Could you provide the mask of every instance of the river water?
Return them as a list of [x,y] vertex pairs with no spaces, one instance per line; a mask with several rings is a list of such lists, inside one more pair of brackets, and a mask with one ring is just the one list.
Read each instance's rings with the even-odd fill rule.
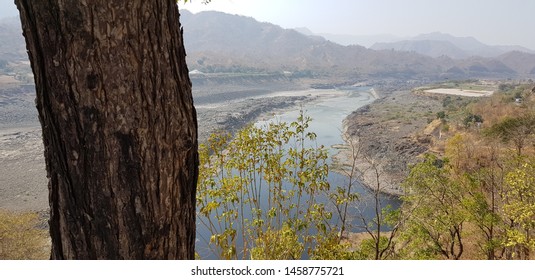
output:
[[[265,120],[259,121],[254,125],[261,126],[271,122],[285,122],[290,123],[296,120],[302,109],[305,114],[313,119],[309,127],[309,131],[316,133],[317,137],[316,141],[318,146],[322,145],[328,148],[330,157],[338,152],[333,146],[344,144],[342,137],[342,122],[349,114],[361,107],[371,103],[375,100],[372,87],[348,87],[344,88],[329,90],[312,90],[304,92],[295,92],[295,95],[314,95],[318,97],[315,101],[307,103],[301,108],[296,108],[274,116]],[[350,216],[363,215],[370,223],[374,217],[375,209],[369,190],[357,183],[353,188],[355,192],[359,194],[360,199],[357,206],[350,209]],[[198,226],[197,250],[203,259],[215,259],[218,258],[205,249],[208,245],[203,240],[207,240],[208,233]],[[344,176],[338,173],[330,171],[329,176],[329,182],[332,187],[348,185],[348,179]],[[394,210],[400,206],[400,202],[398,198],[387,195],[380,195],[381,208],[390,205]],[[361,218],[353,220],[351,230],[353,232],[363,232]],[[279,95],[291,96],[293,92],[284,92]]]

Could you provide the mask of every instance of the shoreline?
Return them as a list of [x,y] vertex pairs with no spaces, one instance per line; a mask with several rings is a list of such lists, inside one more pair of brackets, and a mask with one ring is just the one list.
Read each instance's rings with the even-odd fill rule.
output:
[[[3,183],[0,189],[0,208],[8,210],[23,211],[27,210],[34,211],[48,211],[48,190],[40,128],[40,124],[37,122],[20,124],[15,122],[6,123],[0,130],[2,138],[0,142],[0,163],[6,165],[8,173],[0,178]],[[272,118],[289,111],[297,110],[302,107],[331,98],[335,98],[346,93],[332,89],[302,89],[293,91],[292,90],[278,91],[224,102],[210,103],[201,103],[196,106],[199,124],[199,140],[200,144],[211,133],[224,130],[233,133],[248,124]],[[36,114],[33,107],[23,106],[24,112],[30,114]],[[377,93],[373,88],[368,91],[371,96],[376,97]],[[346,133],[347,128],[342,122],[342,130]]]
[[[440,128],[429,121],[436,119],[436,113],[443,109],[441,99],[429,96],[415,94],[409,90],[401,90],[385,94],[370,104],[360,108],[348,115],[343,122],[342,137],[346,143],[338,146],[338,152],[333,157],[333,162],[340,172],[347,172],[354,162],[359,180],[367,187],[372,190],[379,188],[380,192],[391,195],[399,196],[404,194],[401,184],[409,174],[411,166],[421,161],[421,156],[430,150],[434,137],[440,133]],[[359,151],[355,161],[350,146],[354,144],[354,149]]]
[[[19,106],[23,116],[30,115],[35,117],[35,121],[31,122],[10,121],[1,123],[0,128],[0,165],[4,166],[6,172],[0,176],[0,209],[19,212],[37,212],[48,211],[48,182],[43,151],[41,128],[35,108],[24,103],[20,104],[16,103],[10,106]],[[292,91],[275,92],[217,103],[201,103],[196,105],[199,125],[199,144],[212,133],[224,130],[233,133],[250,123],[284,112],[295,109],[321,98],[321,93],[327,91],[315,90],[300,90],[295,94],[291,94]]]
[[[384,175],[384,169],[382,164],[373,163],[379,160],[367,155],[361,156],[362,153],[368,154],[365,150],[361,151],[361,145],[358,138],[353,137],[349,132],[350,122],[350,116],[361,112],[365,112],[369,110],[370,106],[381,102],[381,96],[373,87],[368,91],[376,99],[370,104],[359,108],[345,117],[342,123],[342,131],[341,131],[343,143],[331,148],[336,149],[336,153],[332,157],[334,167],[333,171],[338,173],[344,175],[351,171],[351,167],[354,160],[355,170],[353,171],[358,177],[358,181],[366,188],[372,191],[379,189],[378,191],[383,194],[399,197],[404,194],[400,186],[399,182],[397,183],[387,176]],[[377,173],[380,175],[378,179]],[[352,144],[355,145],[352,149]]]
[[[271,93],[267,95],[255,97],[255,99],[265,97],[295,97],[299,96],[306,99],[293,106],[272,110],[266,114],[262,114],[258,117],[253,122],[270,119],[275,115],[280,114],[297,109],[304,104],[319,102],[326,99],[333,98],[344,95],[344,91],[338,91],[331,89],[307,89],[309,90],[291,91],[284,91]],[[364,109],[381,99],[376,90],[372,87],[366,92],[375,99],[372,103],[359,108],[345,116],[342,121],[341,132],[342,143],[335,144],[331,146],[333,153],[331,157],[333,166],[332,171],[340,174],[346,176],[346,171],[344,167],[351,165],[352,158],[350,146],[347,139],[351,139],[348,129],[348,119],[350,115],[364,108]],[[359,183],[371,190],[376,189],[371,186],[377,186],[372,166],[368,164],[366,160],[360,159],[356,163],[359,175]],[[398,197],[404,193],[395,181],[388,180],[384,175],[379,182],[380,193]],[[378,165],[378,169],[380,173],[384,173],[383,166]]]
[[[381,163],[376,161],[377,160],[365,155],[363,156],[357,154],[364,151],[358,151],[360,148],[359,143],[355,143],[354,139],[347,131],[348,127],[345,119],[343,123],[342,135],[343,139],[347,139],[344,144],[340,144],[333,147],[337,152],[332,156],[333,164],[333,171],[345,176],[350,172],[354,161],[355,168],[354,173],[358,178],[359,183],[368,189],[372,191],[378,190],[380,193],[393,196],[399,197],[404,194],[399,183],[385,175],[384,167]],[[356,146],[352,148],[352,144],[349,143],[354,143]],[[379,174],[379,178],[377,181],[377,174]],[[355,160],[354,155],[358,155]]]

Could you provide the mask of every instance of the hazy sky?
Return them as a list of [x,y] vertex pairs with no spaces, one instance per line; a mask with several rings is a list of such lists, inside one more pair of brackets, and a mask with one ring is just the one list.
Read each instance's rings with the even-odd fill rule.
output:
[[250,16],[260,21],[270,22],[286,28],[307,27],[315,33],[328,33],[362,35],[389,34],[403,37],[438,31],[458,36],[472,36],[487,44],[514,45],[521,45],[535,49],[535,38],[533,28],[535,28],[535,0],[529,0],[214,0],[208,5],[201,4],[202,0],[192,0],[191,3],[182,4],[178,5],[193,12],[204,10],[216,10],[234,14]]
[[[202,4],[203,0],[190,0],[185,5],[182,0],[179,6],[194,12],[205,10],[215,10],[252,17],[260,21],[270,22],[286,28],[307,27],[314,32],[319,33],[349,34],[360,35],[390,34],[403,37],[438,31],[458,36],[473,36],[487,44],[522,45],[535,50],[535,38],[533,28],[535,28],[535,0],[214,0],[208,5]],[[13,0],[0,0],[0,17],[13,16],[18,15]]]
[[14,3],[14,0],[0,0],[0,18],[7,17],[15,16],[18,15],[18,12]]

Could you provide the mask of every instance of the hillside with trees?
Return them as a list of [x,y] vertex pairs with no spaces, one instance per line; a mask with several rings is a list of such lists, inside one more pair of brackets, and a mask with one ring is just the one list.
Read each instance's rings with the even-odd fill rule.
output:
[[[431,94],[425,93],[425,88],[415,89],[410,95],[414,105],[394,107],[397,101],[390,99],[374,104],[362,111],[361,116],[382,114],[372,127],[365,121],[356,123],[348,132],[353,142],[359,139],[365,140],[361,147],[363,156],[372,158],[383,177],[383,186],[392,180],[401,185],[403,204],[399,211],[398,218],[402,223],[398,230],[399,235],[395,239],[393,258],[426,259],[532,259],[534,247],[532,231],[534,217],[532,193],[534,189],[535,145],[534,120],[535,91],[534,84],[502,83],[492,97],[480,98]],[[468,88],[486,87],[472,83],[453,82],[437,85]],[[427,123],[416,122],[416,118],[427,118]],[[389,131],[386,138],[381,137],[379,131]],[[362,134],[350,134],[360,128]],[[383,147],[383,151],[378,152],[376,146]]]

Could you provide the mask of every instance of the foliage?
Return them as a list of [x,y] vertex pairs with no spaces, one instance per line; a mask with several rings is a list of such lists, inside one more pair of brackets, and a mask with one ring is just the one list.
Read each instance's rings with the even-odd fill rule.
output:
[[371,238],[364,239],[359,245],[357,249],[352,252],[354,259],[366,260],[370,260],[377,259],[377,251],[386,251],[392,249],[390,241],[388,235],[382,235],[378,237],[378,240]]
[[424,162],[418,164],[413,167],[404,185],[407,194],[402,197],[406,211],[411,213],[403,227],[402,239],[407,243],[403,253],[407,258],[425,259],[442,257],[450,259],[459,259],[463,253],[463,225],[467,219],[465,210],[462,206],[463,199],[461,185],[450,178],[448,167],[439,167],[435,164],[438,160],[433,156],[427,156]]
[[535,133],[535,115],[531,114],[527,114],[519,117],[506,117],[501,121],[499,123],[495,124],[487,130],[485,132],[487,136],[493,137],[497,137],[506,143],[511,142],[515,145],[517,152],[518,157],[522,154],[522,150],[527,143],[532,140]]
[[506,92],[511,90],[515,88],[515,86],[511,84],[503,84],[503,83],[499,85],[499,90],[503,92]]
[[0,258],[5,260],[10,259],[18,260],[31,259],[47,259],[49,255],[48,234],[46,230],[38,229],[37,226],[37,215],[33,213],[22,213],[20,214],[12,213],[0,210]]
[[442,106],[445,108],[449,107],[452,102],[452,97],[448,95],[449,96],[444,97],[444,98],[442,102]]
[[505,194],[505,204],[503,208],[506,218],[510,221],[511,227],[507,230],[504,245],[512,250],[513,256],[518,258],[529,259],[531,251],[535,250],[535,238],[534,234],[535,228],[535,159],[525,160],[521,160],[518,167],[509,173],[507,175],[505,180],[507,187]]
[[[531,85],[504,85],[500,87],[504,92],[498,92],[491,97],[479,100],[469,106],[457,106],[458,112],[452,112],[454,98],[448,97],[443,99],[443,105],[448,116],[465,115],[459,120],[467,127],[479,122],[482,130],[463,130],[463,135],[457,134],[447,140],[444,148],[430,149],[439,153],[442,159],[432,156],[425,157],[424,162],[414,166],[404,185],[406,192],[402,209],[407,216],[400,230],[402,234],[397,242],[396,253],[398,257],[414,259],[460,258],[515,259],[533,259],[534,240],[533,240],[535,204],[532,198],[533,182],[535,174],[533,148],[535,125],[533,114],[533,103],[530,95]],[[520,105],[511,102],[513,96],[519,96],[520,92],[525,100]],[[516,155],[508,151],[512,147],[516,149]]]
[[296,121],[289,123],[270,123],[263,126],[249,126],[232,136],[228,134],[213,134],[206,144],[200,146],[200,173],[197,191],[197,201],[199,232],[208,236],[202,236],[212,253],[222,259],[342,259],[385,258],[387,249],[391,249],[393,234],[382,236],[381,230],[393,218],[391,209],[381,209],[380,192],[370,190],[374,195],[371,200],[374,204],[376,216],[369,219],[362,213],[356,218],[365,224],[361,229],[374,240],[363,247],[348,242],[346,236],[351,228],[348,224],[355,218],[349,209],[355,207],[356,213],[361,202],[354,187],[357,177],[355,163],[360,154],[354,149],[353,167],[347,175],[347,185],[331,188],[328,181],[327,149],[314,143],[317,135],[307,130],[311,119],[301,112]]
[[465,127],[469,127],[473,124],[479,124],[483,123],[483,118],[479,115],[470,113],[463,119],[463,123]]
[[215,135],[210,138],[207,145],[201,145],[200,149],[201,159],[197,201],[200,222],[211,235],[210,240],[214,253],[225,259],[246,258],[263,258],[267,259],[288,258],[301,258],[304,254],[312,251],[318,236],[325,235],[334,228],[329,224],[333,214],[326,210],[325,202],[319,202],[318,198],[330,189],[328,178],[327,151],[322,147],[316,147],[314,143],[316,135],[307,131],[311,119],[301,114],[297,121],[290,123],[271,123],[264,127],[250,126],[236,134],[233,139],[228,135]]
[[[402,227],[401,241],[404,245],[398,249],[397,253],[401,258],[422,259],[449,258],[457,259],[462,257],[467,250],[472,258],[503,259],[531,259],[535,243],[532,235],[535,225],[535,193],[534,189],[535,159],[528,148],[522,156],[513,157],[499,143],[492,141],[484,141],[483,135],[489,136],[491,131],[494,135],[518,125],[529,126],[531,114],[521,114],[516,118],[507,117],[503,118],[482,134],[481,131],[468,131],[463,135],[457,134],[447,140],[443,160],[429,155],[423,163],[415,165],[405,183],[407,194],[404,198],[403,209],[412,213]],[[524,142],[532,135],[522,134]],[[511,125],[509,119],[514,119],[517,123]],[[509,131],[507,137],[516,136]]]
[[300,259],[303,253],[304,248],[302,243],[300,242],[295,230],[286,225],[284,225],[282,229],[278,230],[269,229],[255,240],[255,246],[251,252],[251,259],[264,260],[275,260],[286,259],[293,260]]
[[315,260],[345,260],[362,259],[357,253],[353,251],[349,242],[341,241],[339,235],[333,232],[331,232],[325,236],[318,236],[316,245],[313,251],[312,250],[311,258]]

